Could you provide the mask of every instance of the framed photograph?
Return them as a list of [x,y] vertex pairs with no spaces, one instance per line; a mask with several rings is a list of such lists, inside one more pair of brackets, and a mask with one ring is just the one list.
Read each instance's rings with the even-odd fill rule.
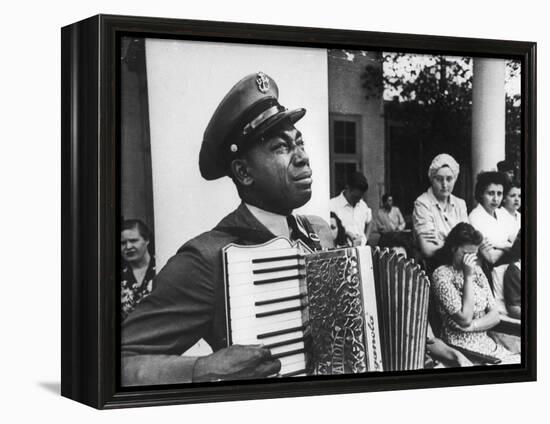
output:
[[185,20],[99,15],[62,28],[62,395],[98,409],[526,381],[536,380],[536,43]]

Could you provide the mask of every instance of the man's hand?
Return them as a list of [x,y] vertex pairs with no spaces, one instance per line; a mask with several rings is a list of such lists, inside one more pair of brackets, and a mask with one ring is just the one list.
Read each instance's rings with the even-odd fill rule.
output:
[[273,359],[270,350],[259,345],[234,345],[217,351],[210,355],[199,358],[196,362],[193,373],[193,382],[219,380],[243,379],[267,377],[276,374],[280,371],[281,365],[279,360]]

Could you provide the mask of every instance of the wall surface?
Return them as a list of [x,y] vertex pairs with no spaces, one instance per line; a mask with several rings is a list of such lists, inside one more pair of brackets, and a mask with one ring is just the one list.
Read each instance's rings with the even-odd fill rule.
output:
[[381,68],[379,60],[379,53],[373,52],[350,51],[343,55],[335,52],[329,56],[328,68],[329,72],[329,109],[331,113],[350,115],[356,115],[360,117],[360,128],[359,141],[362,145],[361,156],[361,167],[369,183],[369,189],[365,199],[368,205],[376,212],[379,206],[381,196],[385,190],[385,153],[384,122],[382,96],[377,97],[373,95],[367,99],[366,92],[362,87],[364,81],[363,76],[366,66]]
[[[535,0],[490,2],[467,0],[443,5],[440,0],[373,2],[343,0],[329,4],[283,0],[269,3],[252,0],[186,2],[130,0],[96,0],[92,2],[26,1],[4,3],[4,21],[0,31],[2,98],[2,153],[0,163],[3,201],[0,216],[4,225],[0,255],[3,259],[1,324],[3,348],[0,352],[0,364],[2,376],[0,421],[7,423],[55,421],[84,424],[89,423],[235,423],[338,423],[356,421],[374,423],[539,423],[547,416],[550,371],[549,346],[550,311],[546,304],[550,291],[548,284],[550,273],[544,264],[550,253],[547,241],[550,191],[550,167],[545,166],[550,158],[549,106],[550,38],[544,4]],[[59,244],[60,224],[60,27],[100,12],[144,16],[154,16],[393,32],[538,41],[538,160],[539,257],[538,278],[538,368],[539,382],[512,384],[255,401],[148,408],[100,412],[60,397],[60,248]]]

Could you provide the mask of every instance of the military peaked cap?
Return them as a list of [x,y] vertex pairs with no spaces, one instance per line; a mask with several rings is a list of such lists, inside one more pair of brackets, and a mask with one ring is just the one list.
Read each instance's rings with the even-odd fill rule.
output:
[[228,175],[230,162],[238,154],[246,149],[252,142],[260,140],[262,135],[286,119],[294,123],[303,117],[306,111],[304,108],[289,110],[279,104],[278,99],[279,94],[277,85],[273,79],[261,72],[247,76],[240,80],[226,95],[216,109],[205,131],[199,157],[199,166],[201,174],[206,180],[213,180]]

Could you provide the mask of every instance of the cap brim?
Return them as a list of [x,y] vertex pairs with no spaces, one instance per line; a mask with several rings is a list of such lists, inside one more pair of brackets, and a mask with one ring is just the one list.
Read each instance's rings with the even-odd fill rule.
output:
[[[203,142],[199,156],[199,166],[201,175],[207,180],[214,180],[227,175],[227,165],[226,167],[227,156],[220,157],[217,150],[212,150],[211,146]],[[306,109],[300,108],[301,109],[288,110],[280,112],[269,118],[258,126],[250,136],[250,139],[256,140],[268,131],[272,129],[285,120],[289,120],[293,124],[300,120],[306,114]]]
[[291,110],[282,111],[271,117],[264,122],[255,130],[250,138],[256,138],[267,132],[276,126],[283,121],[287,119],[293,124],[300,120],[306,113],[306,109],[302,108]]

